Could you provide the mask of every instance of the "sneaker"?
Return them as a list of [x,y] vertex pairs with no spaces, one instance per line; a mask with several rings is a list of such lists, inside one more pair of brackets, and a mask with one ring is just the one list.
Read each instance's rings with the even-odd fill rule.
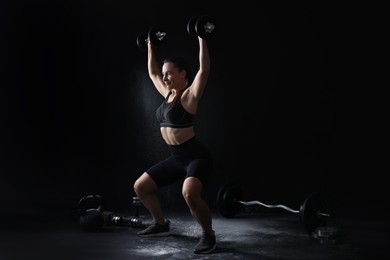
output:
[[207,254],[211,252],[216,249],[216,239],[215,235],[207,234],[204,233],[201,238],[199,243],[196,246],[194,250],[194,253],[197,254]]
[[140,231],[136,234],[141,237],[158,237],[169,236],[170,234],[170,229],[169,224],[170,224],[169,220],[166,220],[164,225],[162,225],[156,222],[145,229],[141,231]]

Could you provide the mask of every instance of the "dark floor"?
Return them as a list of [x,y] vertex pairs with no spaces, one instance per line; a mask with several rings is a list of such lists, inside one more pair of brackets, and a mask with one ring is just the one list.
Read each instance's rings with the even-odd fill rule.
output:
[[[231,219],[226,219],[217,213],[213,213],[213,222],[217,237],[218,245],[216,251],[208,255],[199,255],[193,254],[193,247],[198,242],[199,228],[187,212],[167,214],[171,222],[172,236],[161,238],[140,238],[135,235],[141,228],[129,227],[107,226],[100,232],[86,232],[81,230],[77,219],[64,220],[32,221],[21,223],[17,227],[3,223],[0,235],[0,260],[23,259],[121,259],[268,259],[390,259],[389,238],[389,223],[387,219],[361,219],[355,216],[330,220],[326,226],[336,228],[338,232],[336,237],[321,243],[319,239],[309,236],[299,220],[298,215],[286,212],[243,212]],[[146,214],[141,214],[140,219],[147,225],[150,221]]]

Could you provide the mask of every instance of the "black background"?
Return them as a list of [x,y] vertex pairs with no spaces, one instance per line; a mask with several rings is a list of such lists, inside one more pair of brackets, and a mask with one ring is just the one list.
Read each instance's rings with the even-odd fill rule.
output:
[[[382,210],[387,186],[384,170],[375,168],[381,158],[371,144],[383,143],[368,115],[371,89],[359,90],[364,79],[357,64],[365,57],[361,34],[364,29],[348,12],[324,2],[312,1],[258,2],[254,1],[215,3],[208,1],[46,1],[5,1],[1,2],[0,101],[0,184],[2,210],[1,217],[38,215],[61,211],[60,216],[75,215],[78,199],[89,194],[102,194],[108,209],[127,211],[134,193],[132,186],[136,178],[151,165],[167,155],[168,151],[161,138],[154,112],[162,100],[147,77],[146,54],[137,48],[136,36],[154,26],[163,26],[168,34],[166,44],[156,51],[159,59],[172,54],[184,56],[195,72],[198,65],[198,42],[187,34],[186,24],[193,15],[210,14],[216,21],[216,36],[208,41],[212,62],[212,72],[198,112],[196,129],[198,138],[209,147],[215,159],[214,173],[205,191],[205,196],[215,210],[215,196],[220,186],[227,181],[236,181],[245,189],[246,198],[298,208],[303,199],[312,191],[325,191],[335,209],[350,209],[352,214],[374,208],[376,212]],[[162,189],[160,194],[165,209],[172,210],[185,208],[178,183]]]

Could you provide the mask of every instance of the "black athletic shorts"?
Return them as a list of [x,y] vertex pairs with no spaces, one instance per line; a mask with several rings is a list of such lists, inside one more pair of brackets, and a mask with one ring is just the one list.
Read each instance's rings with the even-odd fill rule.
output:
[[171,155],[164,160],[159,162],[151,167],[146,172],[148,173],[158,186],[165,186],[173,183],[183,178],[190,177],[197,177],[205,186],[205,184],[212,173],[213,162],[208,149],[204,146],[194,137],[179,145],[168,145]]

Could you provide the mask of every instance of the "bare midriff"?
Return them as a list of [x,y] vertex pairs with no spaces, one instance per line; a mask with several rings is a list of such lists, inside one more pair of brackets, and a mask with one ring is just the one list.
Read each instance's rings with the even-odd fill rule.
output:
[[181,144],[195,136],[195,134],[194,127],[190,126],[192,127],[182,128],[161,127],[160,126],[160,130],[163,138],[165,142],[169,145],[177,145]]

